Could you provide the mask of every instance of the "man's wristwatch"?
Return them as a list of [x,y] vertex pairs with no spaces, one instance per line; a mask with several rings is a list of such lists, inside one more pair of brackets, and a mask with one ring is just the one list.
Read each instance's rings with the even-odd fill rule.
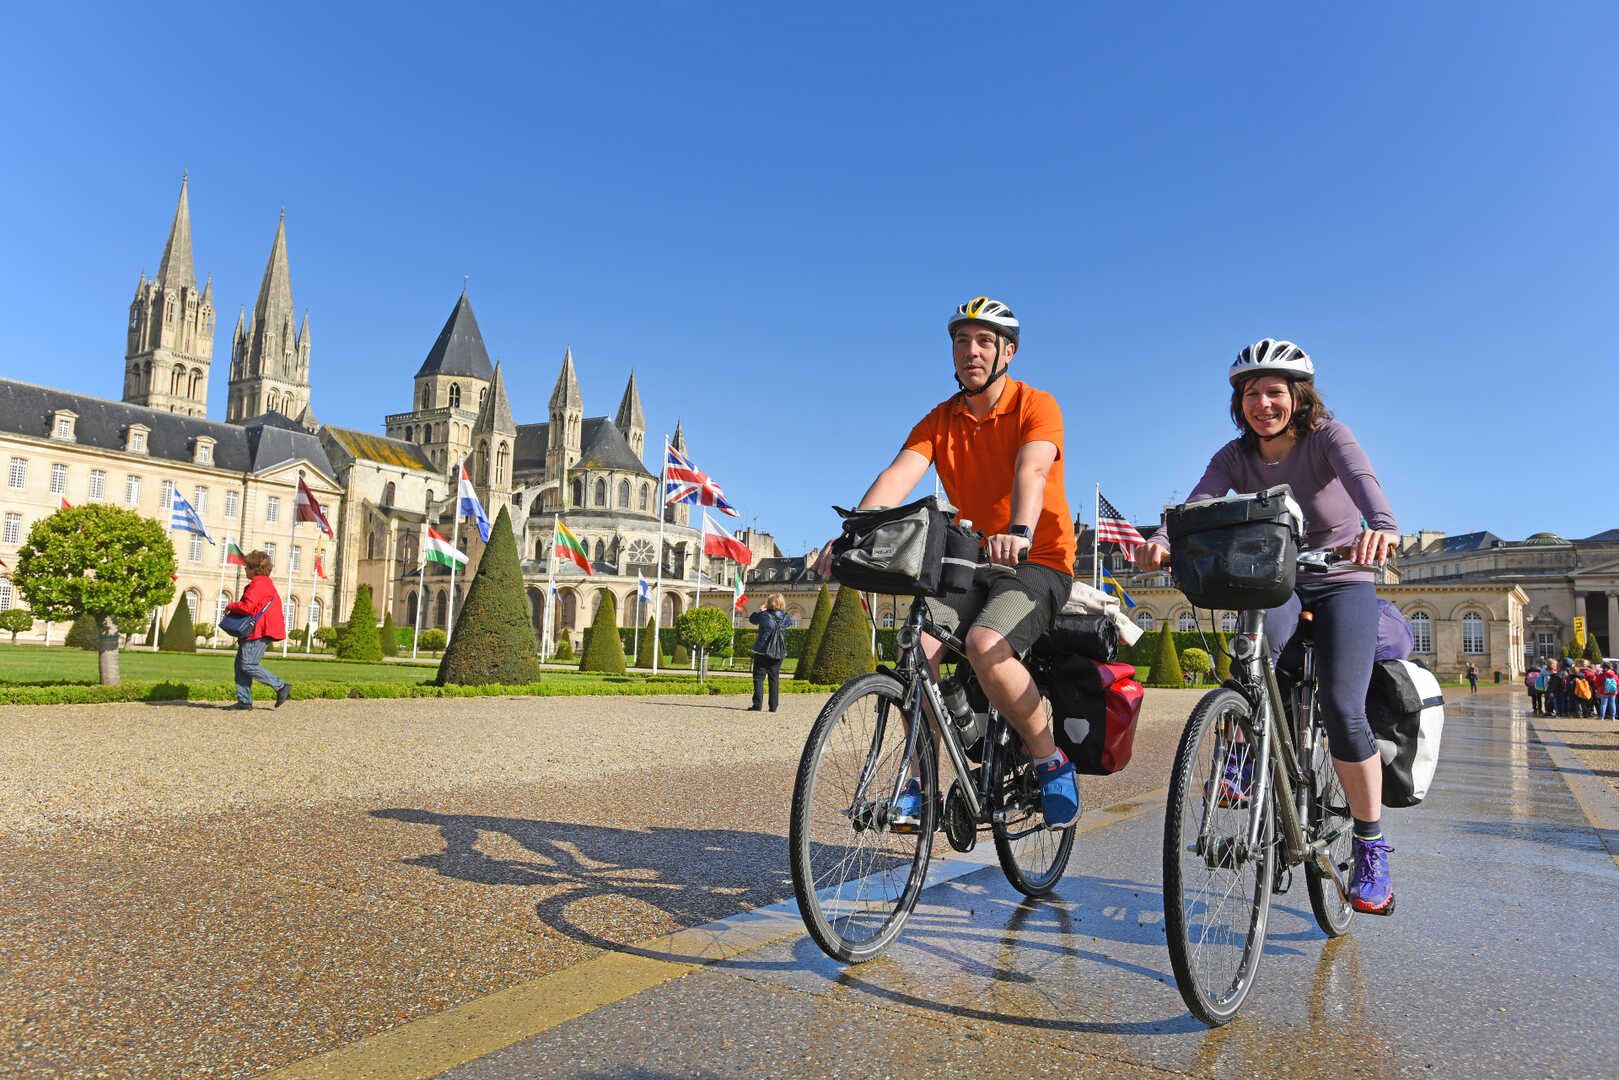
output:
[[1006,533],[1009,535],[1032,540],[1032,531],[1030,527],[1025,525],[1014,525],[1007,527]]

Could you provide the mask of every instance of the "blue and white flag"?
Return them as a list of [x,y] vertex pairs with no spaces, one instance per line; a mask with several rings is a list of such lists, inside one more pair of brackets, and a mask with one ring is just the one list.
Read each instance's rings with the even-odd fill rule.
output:
[[488,543],[492,525],[478,499],[463,461],[460,469],[459,492],[459,514],[467,516],[475,517],[482,542]]
[[639,598],[641,601],[650,602],[652,598],[651,587],[640,571],[638,569],[638,582]]
[[208,533],[192,506],[176,491],[172,497],[172,504],[171,530],[181,530],[200,535],[212,545],[215,541]]

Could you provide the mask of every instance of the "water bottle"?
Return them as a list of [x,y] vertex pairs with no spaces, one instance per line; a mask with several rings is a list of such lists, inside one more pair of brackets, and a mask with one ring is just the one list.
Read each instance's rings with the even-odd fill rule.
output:
[[973,711],[964,686],[955,677],[940,682],[941,696],[947,712],[958,731],[966,731],[973,723]]

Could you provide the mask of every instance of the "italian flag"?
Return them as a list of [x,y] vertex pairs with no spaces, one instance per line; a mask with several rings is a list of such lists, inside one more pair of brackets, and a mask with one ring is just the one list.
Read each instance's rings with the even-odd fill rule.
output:
[[740,610],[744,607],[747,597],[743,579],[744,571],[738,568],[733,587],[733,605],[735,610]]
[[428,526],[424,553],[425,561],[434,562],[452,568],[465,565],[468,561],[468,556],[456,548],[432,527]]
[[233,541],[227,539],[224,555],[226,565],[245,566],[245,556],[241,548]]
[[594,573],[588,556],[581,541],[558,520],[556,527],[554,542],[554,554],[572,562],[582,569],[588,576]]

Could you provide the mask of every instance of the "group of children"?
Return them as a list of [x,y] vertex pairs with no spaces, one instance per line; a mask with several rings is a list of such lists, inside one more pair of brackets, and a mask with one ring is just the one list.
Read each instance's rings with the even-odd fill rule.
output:
[[1577,716],[1619,719],[1619,676],[1613,661],[1605,661],[1595,668],[1586,660],[1575,661],[1565,656],[1560,665],[1548,659],[1544,667],[1533,663],[1524,677],[1535,715],[1572,717]]

